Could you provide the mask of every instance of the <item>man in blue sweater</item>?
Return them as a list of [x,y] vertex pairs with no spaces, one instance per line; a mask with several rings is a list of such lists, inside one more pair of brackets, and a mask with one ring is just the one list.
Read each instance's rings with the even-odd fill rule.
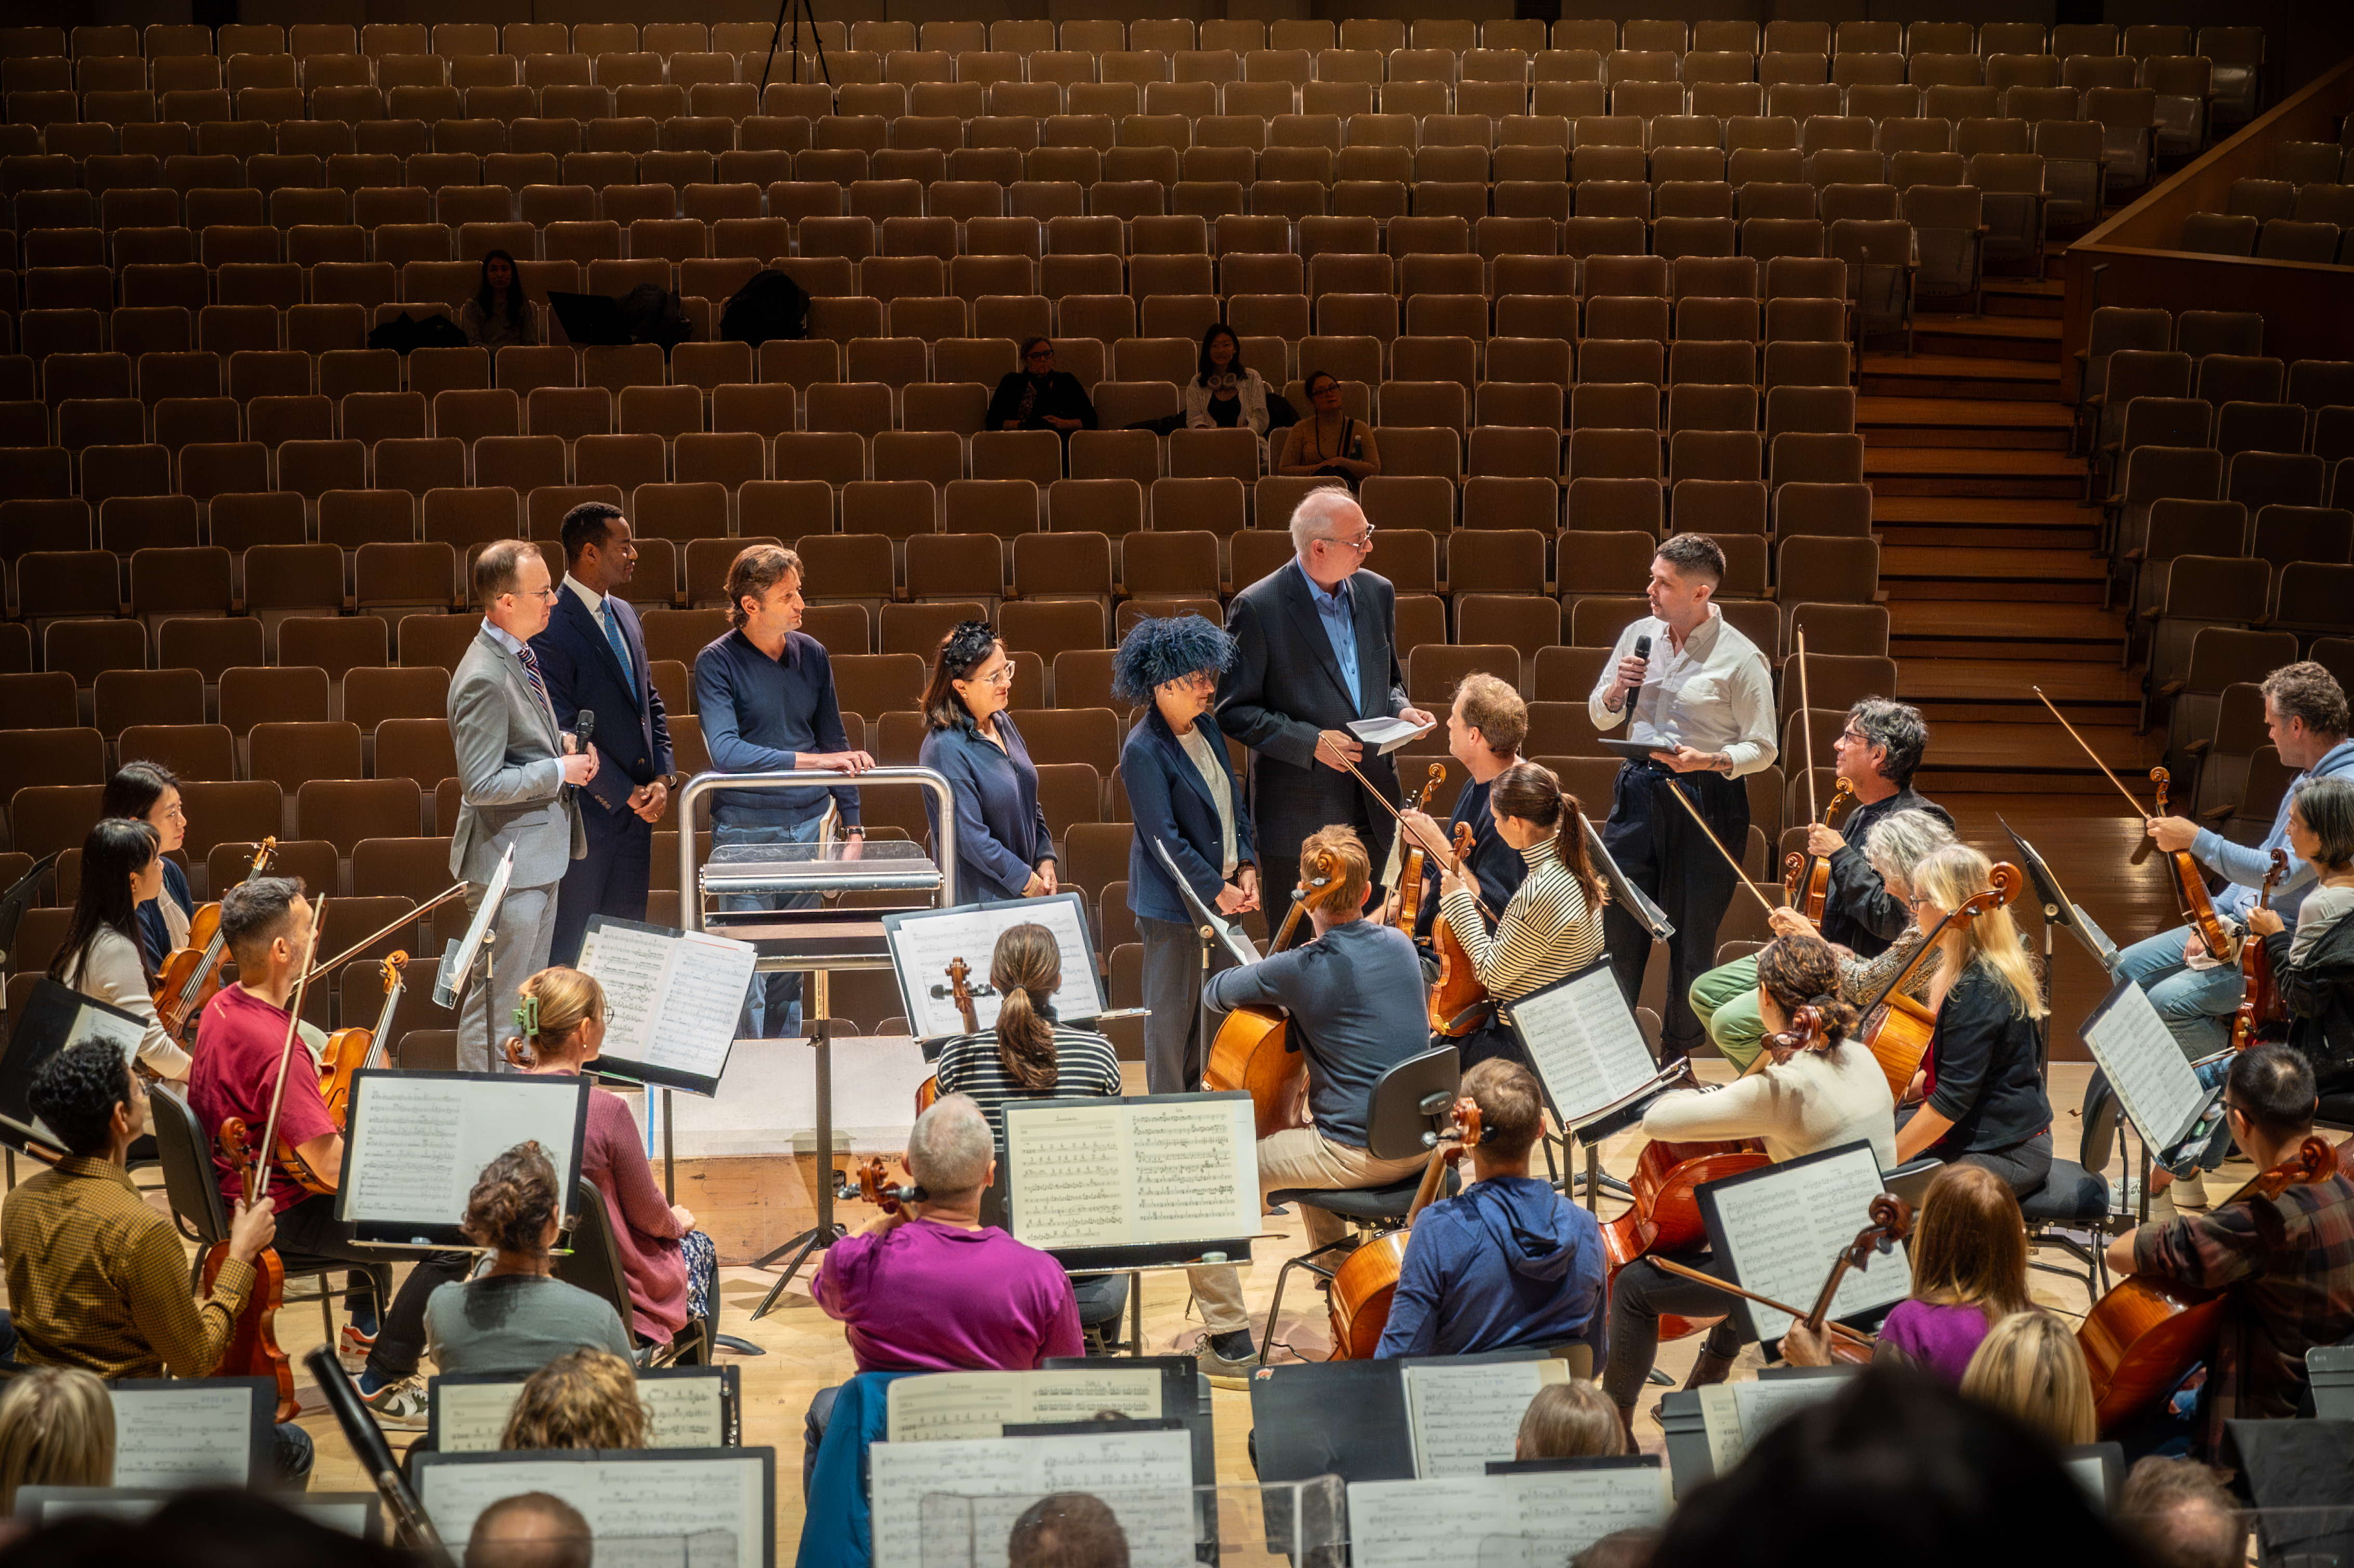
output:
[[1472,1179],[1457,1196],[1432,1203],[1414,1224],[1377,1357],[1458,1355],[1522,1345],[1585,1340],[1600,1358],[1604,1349],[1605,1268],[1599,1226],[1593,1216],[1529,1173],[1529,1154],[1541,1130],[1543,1107],[1538,1083],[1525,1066],[1499,1057],[1476,1065],[1462,1079],[1461,1094],[1479,1110],[1480,1140],[1468,1151]]

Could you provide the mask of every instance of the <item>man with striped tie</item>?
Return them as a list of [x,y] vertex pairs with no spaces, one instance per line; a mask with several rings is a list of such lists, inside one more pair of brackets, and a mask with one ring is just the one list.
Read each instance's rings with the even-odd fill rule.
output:
[[530,640],[546,627],[557,595],[546,563],[534,544],[511,538],[485,546],[473,566],[473,589],[483,609],[482,627],[453,672],[447,712],[462,799],[451,847],[451,872],[469,884],[468,908],[477,909],[502,859],[511,848],[514,855],[510,883],[497,916],[491,985],[469,987],[458,1026],[457,1062],[462,1070],[487,1071],[497,1065],[490,1042],[493,1026],[504,1038],[522,980],[547,965],[556,927],[558,886],[571,861],[587,852],[583,827],[568,786],[587,785],[598,773],[598,752],[578,748],[576,736],[562,730]]

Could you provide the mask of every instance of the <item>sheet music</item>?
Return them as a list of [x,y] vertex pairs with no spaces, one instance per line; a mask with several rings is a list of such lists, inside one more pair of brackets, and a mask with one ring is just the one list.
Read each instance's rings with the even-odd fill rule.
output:
[[1747,1451],[1739,1406],[1730,1383],[1703,1384],[1697,1392],[1712,1475],[1721,1477],[1730,1473]]
[[1730,1384],[1740,1416],[1744,1453],[1796,1411],[1833,1395],[1844,1386],[1845,1374],[1823,1376],[1762,1379]]
[[1201,1096],[1135,1100],[1065,1100],[1009,1103],[1004,1120],[1015,1238],[1042,1250],[1226,1240],[1254,1235],[1261,1229],[1257,1169],[1255,1113],[1247,1097]]
[[1568,1122],[1590,1116],[1651,1085],[1659,1071],[1606,961],[1512,1003],[1513,1021],[1556,1112]]
[[888,1390],[888,1438],[895,1443],[999,1437],[1004,1425],[1091,1419],[1106,1409],[1142,1421],[1161,1417],[1161,1378],[1158,1368],[1144,1367],[1133,1370],[1058,1370],[940,1372],[899,1379]]
[[1353,1568],[1459,1568],[1471,1547],[1481,1568],[1556,1567],[1610,1532],[1663,1523],[1669,1508],[1664,1472],[1655,1458],[1649,1464],[1432,1479],[1356,1482],[1346,1488]]
[[642,1064],[716,1081],[724,1072],[758,958],[754,945],[709,933],[678,931],[599,918],[591,921],[577,967],[599,980],[611,1010],[603,1053],[619,1062]]
[[1552,1357],[1544,1360],[1460,1365],[1416,1364],[1401,1369],[1417,1477],[1424,1479],[1484,1475],[1486,1463],[1514,1459],[1518,1430],[1531,1401],[1544,1383],[1567,1382],[1568,1363]]
[[525,1140],[537,1140],[557,1166],[563,1193],[573,1192],[584,1082],[577,1077],[517,1075],[419,1075],[370,1069],[358,1075],[337,1216],[351,1222],[445,1227],[457,1224],[479,1173],[492,1160]]
[[254,1395],[250,1387],[239,1383],[214,1384],[193,1381],[174,1388],[109,1389],[117,1428],[114,1483],[117,1487],[185,1489],[209,1486],[242,1487],[249,1481],[254,1431]]
[[773,1552],[764,1462],[773,1450],[745,1448],[721,1457],[622,1461],[585,1454],[578,1458],[531,1454],[482,1463],[420,1463],[416,1480],[422,1504],[445,1541],[463,1542],[481,1511],[503,1499],[531,1491],[548,1491],[580,1511],[590,1526],[598,1568],[674,1568],[682,1563],[704,1568],[762,1568]]
[[[971,1522],[971,1562],[985,1564],[1006,1560],[1005,1535],[1021,1512],[1042,1496],[1066,1490],[1091,1492],[1112,1505],[1128,1540],[1132,1568],[1189,1568],[1195,1562],[1191,1435],[1183,1430],[1127,1431],[1108,1424],[1101,1434],[871,1445],[870,1452],[874,1568],[923,1568],[927,1516],[937,1521]],[[999,1499],[995,1506],[975,1507],[961,1499]],[[948,1503],[926,1508],[928,1498]]]
[[[1055,1001],[1059,1018],[1071,1024],[1094,1018],[1105,1009],[1078,895],[1061,895],[941,912],[914,912],[886,920],[886,934],[914,1036],[919,1040],[945,1038],[966,1032],[949,986],[946,970],[952,960],[961,957],[971,969],[970,983],[977,990],[985,986],[997,938],[1008,927],[1025,923],[1040,924],[1052,932],[1063,957],[1064,983]],[[974,997],[977,1028],[992,1029],[1000,1003],[995,994]]]
[[2186,1136],[2208,1097],[2195,1073],[2146,992],[2129,980],[2119,981],[2086,1021],[2081,1035],[2117,1094],[2124,1113],[2149,1144],[2158,1149],[2169,1148]]
[[[134,1016],[77,992],[69,992],[76,1005],[62,1040],[56,1049],[59,1052],[93,1040],[107,1041],[122,1052],[126,1065],[135,1065],[146,1026]],[[39,1138],[60,1149],[65,1142],[41,1118],[26,1107],[29,1126]]]
[[[1870,1223],[1870,1202],[1885,1190],[1871,1146],[1858,1143],[1829,1156],[1813,1156],[1710,1189],[1737,1283],[1793,1306],[1811,1308],[1839,1253]],[[1874,1255],[1867,1270],[1848,1270],[1833,1300],[1831,1317],[1841,1318],[1903,1299],[1910,1288],[1909,1260],[1901,1244],[1885,1255]],[[1779,1339],[1793,1320],[1789,1315],[1751,1300],[1746,1306],[1760,1340]]]
[[[72,1517],[100,1517],[135,1524],[164,1508],[177,1494],[173,1489],[151,1487],[84,1488],[36,1486],[20,1489],[17,1519],[44,1526]],[[375,1493],[281,1492],[272,1500],[318,1523],[357,1538],[367,1539],[378,1500]]]
[[2083,1489],[2095,1512],[2105,1514],[2108,1511],[2107,1470],[2104,1455],[2095,1452],[2062,1455],[2063,1466],[2070,1475]]
[[[698,1448],[724,1446],[726,1441],[723,1377],[693,1375],[650,1377],[641,1375],[635,1386],[647,1415],[647,1448]],[[436,1378],[430,1388],[439,1447],[442,1452],[483,1452],[498,1450],[508,1421],[524,1387],[523,1380],[473,1383]]]

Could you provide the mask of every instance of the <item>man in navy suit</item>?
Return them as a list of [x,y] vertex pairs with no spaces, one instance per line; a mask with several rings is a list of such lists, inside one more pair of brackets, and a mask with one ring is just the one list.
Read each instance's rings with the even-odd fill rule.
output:
[[562,588],[545,630],[532,640],[554,707],[568,725],[580,714],[594,714],[593,744],[605,763],[580,793],[588,853],[572,862],[560,885],[550,961],[560,966],[577,962],[590,916],[599,914],[642,921],[647,906],[653,826],[665,812],[673,750],[663,702],[652,683],[639,616],[620,595],[634,573],[637,556],[630,523],[618,506],[589,501],[573,508],[562,521],[561,538],[567,563]]

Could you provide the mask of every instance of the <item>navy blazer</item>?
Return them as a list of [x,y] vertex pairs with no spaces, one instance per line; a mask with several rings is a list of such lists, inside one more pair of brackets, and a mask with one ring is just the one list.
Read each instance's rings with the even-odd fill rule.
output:
[[610,646],[594,617],[572,588],[560,586],[547,627],[531,641],[552,705],[565,727],[573,728],[582,710],[595,713],[594,744],[603,758],[598,775],[582,789],[615,816],[628,813],[627,800],[634,789],[673,771],[673,753],[663,703],[652,679],[641,622],[633,608],[616,595],[605,599],[631,653],[634,679],[625,679]]
[[[922,744],[918,762],[943,774],[949,781],[954,804],[957,836],[956,895],[960,904],[1019,899],[1034,868],[1055,856],[1038,792],[1038,774],[1010,712],[1000,712],[995,722],[1005,745],[1002,752],[963,722],[929,731]],[[938,804],[927,789],[925,806],[935,845],[939,836]]]
[[[1262,825],[1278,816],[1305,814],[1324,822],[1336,804],[1353,801],[1360,787],[1347,774],[1320,766],[1315,759],[1318,733],[1363,718],[1393,715],[1410,705],[1394,652],[1394,589],[1387,579],[1370,570],[1358,570],[1350,579],[1359,676],[1357,691],[1345,689],[1341,665],[1310,594],[1307,579],[1295,560],[1234,595],[1226,620],[1236,644],[1236,659],[1222,678],[1216,710],[1222,726],[1253,750],[1252,808]],[[1368,780],[1394,800],[1398,797],[1394,758],[1367,755],[1359,765]]]
[[[1225,884],[1220,873],[1221,827],[1215,803],[1199,768],[1155,705],[1148,705],[1125,740],[1119,766],[1134,827],[1128,881],[1129,906],[1140,917],[1191,925],[1193,917],[1150,840],[1164,842],[1203,904],[1212,906]],[[1251,821],[1235,776],[1223,733],[1206,712],[1195,720],[1196,728],[1207,738],[1224,776],[1235,819],[1237,868],[1255,863]]]

